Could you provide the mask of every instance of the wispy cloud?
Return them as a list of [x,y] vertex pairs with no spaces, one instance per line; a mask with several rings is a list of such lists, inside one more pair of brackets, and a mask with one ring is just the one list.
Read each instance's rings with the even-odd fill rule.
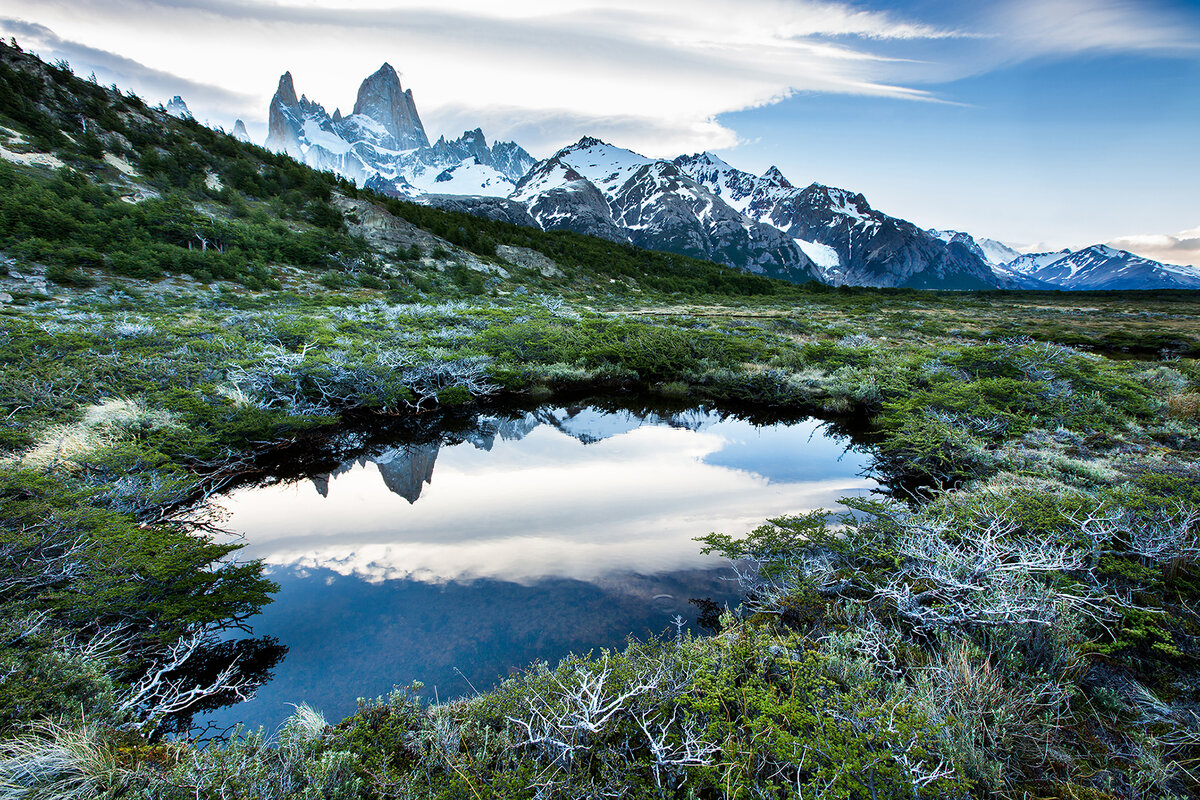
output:
[[228,126],[240,115],[260,140],[265,134],[266,107],[280,72],[292,70],[298,89],[331,108],[352,106],[357,84],[386,60],[401,70],[405,86],[412,87],[429,133],[453,136],[481,124],[490,138],[513,138],[542,156],[584,134],[600,135],[653,156],[731,147],[741,140],[726,114],[770,105],[797,94],[816,93],[922,102],[947,100],[949,82],[1030,60],[1118,52],[1196,55],[1200,19],[1150,0],[1003,0],[988,3],[912,2],[913,11],[879,11],[845,0],[512,0],[503,3],[462,0],[6,0],[1,32],[29,42],[50,57],[66,57],[80,71],[136,90],[154,101],[182,94],[199,118]]
[[1171,235],[1167,234],[1152,234],[1130,235],[1116,238],[1106,243],[1111,247],[1127,250],[1136,254],[1165,263],[1200,266],[1200,226]]
[[1147,0],[1012,0],[996,5],[984,19],[990,28],[1002,34],[1014,57],[1041,56],[1059,56],[1088,52],[1200,52],[1196,20]]
[[[461,0],[339,3],[298,0],[288,3],[170,0],[9,0],[10,14],[23,14],[53,28],[68,59],[109,74],[117,72],[111,56],[62,46],[64,40],[104,44],[161,73],[178,72],[178,93],[215,118],[265,114],[265,103],[280,72],[292,69],[299,89],[329,105],[349,105],[357,82],[386,59],[403,69],[433,127],[461,118],[456,109],[475,108],[500,123],[490,134],[511,137],[534,121],[544,137],[523,143],[535,150],[548,151],[586,131],[564,127],[572,120],[599,120],[605,128],[629,132],[623,143],[656,154],[730,146],[737,134],[715,121],[720,114],[772,103],[799,91],[924,100],[935,98],[927,89],[891,80],[896,58],[876,52],[881,46],[954,39],[966,33],[842,3],[801,0],[666,0],[650,5],[630,0],[515,1],[501,4]],[[186,95],[202,84],[223,86],[240,98],[224,103]]]
[[185,96],[187,100],[208,106],[230,107],[245,104],[250,95],[216,85],[187,79],[171,72],[154,68],[114,53],[60,37],[55,32],[43,25],[10,18],[0,18],[0,31],[4,36],[18,39],[22,46],[36,52],[46,61],[67,60],[81,75],[93,71],[102,74],[105,83],[116,83],[119,88],[133,90],[152,102],[178,94]]

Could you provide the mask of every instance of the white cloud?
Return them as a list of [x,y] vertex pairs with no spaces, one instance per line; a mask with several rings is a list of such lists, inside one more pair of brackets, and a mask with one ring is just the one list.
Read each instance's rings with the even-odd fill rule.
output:
[[1053,56],[1087,52],[1196,51],[1200,48],[1194,24],[1164,8],[1144,0],[1014,0],[996,6],[985,19],[992,30],[1002,32],[1014,56],[1046,55]]
[[[856,457],[838,460],[839,446],[821,437],[819,423],[806,422],[792,428],[758,431],[745,422],[729,420],[715,423],[702,432],[648,425],[586,446],[559,431],[543,425],[519,441],[498,440],[487,453],[465,444],[441,448],[432,477],[414,504],[389,492],[376,465],[357,466],[330,479],[324,497],[308,482],[239,491],[215,501],[226,509],[221,525],[246,534],[244,557],[262,558],[271,565],[322,568],[374,580],[409,577],[431,582],[486,577],[527,583],[550,575],[594,582],[620,572],[654,573],[713,566],[721,560],[702,554],[694,537],[713,531],[744,533],[768,517],[836,506],[840,497],[870,492],[877,484],[859,474]],[[718,463],[723,452],[735,451],[747,441],[769,467],[772,445],[823,463],[820,477],[784,476],[778,479]]]
[[[262,118],[280,72],[292,70],[299,90],[331,107],[352,105],[356,85],[385,59],[401,69],[434,133],[459,134],[470,110],[497,122],[489,136],[513,136],[518,131],[541,131],[540,138],[522,144],[545,153],[586,133],[626,134],[620,143],[657,155],[731,146],[736,134],[713,120],[720,114],[771,103],[798,90],[928,100],[928,92],[888,80],[894,61],[873,51],[878,44],[957,37],[954,31],[838,3],[801,0],[668,0],[650,5],[630,0],[486,3],[465,0],[337,3],[292,0],[289,4],[134,0],[9,0],[6,13],[44,24],[60,37],[54,47],[85,73],[93,68],[105,83],[113,69],[96,47],[124,55],[154,71],[179,75],[181,89],[197,116],[228,126],[237,115],[251,122]],[[201,84],[221,87],[243,98],[218,102],[186,95],[186,89]],[[169,96],[161,84],[130,77],[134,89]]]
[[1200,266],[1200,226],[1171,235],[1163,234],[1136,234],[1116,238],[1105,243],[1112,247],[1124,250],[1165,263]]

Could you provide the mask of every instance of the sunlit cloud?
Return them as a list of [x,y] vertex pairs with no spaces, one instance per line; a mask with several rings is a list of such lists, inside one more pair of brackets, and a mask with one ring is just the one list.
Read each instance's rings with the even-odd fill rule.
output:
[[[441,449],[429,484],[413,504],[387,490],[379,468],[371,462],[330,478],[325,497],[309,482],[247,490],[219,501],[229,511],[223,525],[246,535],[245,555],[279,567],[319,568],[374,581],[405,578],[435,582],[489,578],[525,583],[552,576],[595,582],[622,571],[647,574],[720,565],[720,560],[702,554],[694,537],[714,531],[745,533],[768,517],[836,506],[840,497],[871,491],[877,484],[859,475],[860,458],[838,461],[839,446],[820,437],[816,423],[763,435],[786,439],[788,462],[819,461],[823,477],[778,479],[722,462],[737,457],[745,437],[760,436],[747,423],[723,422],[701,432],[648,425],[587,446],[552,427],[540,427],[518,442],[497,441],[490,452],[478,451],[468,444]],[[768,453],[758,454],[769,465]]]
[[[796,92],[823,92],[920,100],[934,97],[922,87],[901,85],[888,78],[893,59],[873,51],[878,43],[938,40],[965,34],[879,12],[863,11],[842,3],[783,0],[669,0],[652,5],[629,2],[404,3],[252,3],[128,0],[12,0],[7,13],[39,22],[54,33],[53,47],[86,73],[94,69],[105,83],[116,71],[98,47],[117,52],[155,72],[179,74],[179,91],[163,91],[162,81],[125,73],[137,90],[168,96],[204,85],[224,87],[239,98],[186,97],[197,116],[227,126],[240,116],[262,135],[267,102],[280,72],[292,70],[298,90],[332,108],[351,106],[358,82],[386,59],[402,71],[405,84],[413,89],[428,129],[452,136],[488,120],[491,138],[521,138],[523,145],[543,155],[584,134],[622,135],[621,144],[655,155],[728,147],[737,141],[736,133],[715,120],[723,113],[771,104]],[[31,36],[27,29],[8,35]]]
[[1124,250],[1165,263],[1171,264],[1200,266],[1200,226],[1173,235],[1157,234],[1130,235],[1116,238],[1105,243],[1112,247]]

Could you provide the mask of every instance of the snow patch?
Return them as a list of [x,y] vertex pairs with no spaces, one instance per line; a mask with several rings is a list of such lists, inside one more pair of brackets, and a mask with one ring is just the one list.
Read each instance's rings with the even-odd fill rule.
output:
[[428,170],[418,175],[413,175],[410,180],[416,188],[426,193],[485,196],[496,197],[507,197],[514,189],[512,182],[492,167],[482,165],[473,159],[468,159],[455,166],[440,170]]
[[351,150],[352,145],[344,139],[337,135],[321,128],[312,120],[306,120],[304,127],[300,131],[301,138],[308,141],[309,146],[319,146],[331,153],[338,155],[343,155]]
[[840,257],[835,249],[826,245],[801,239],[793,239],[805,254],[823,271],[841,267]]

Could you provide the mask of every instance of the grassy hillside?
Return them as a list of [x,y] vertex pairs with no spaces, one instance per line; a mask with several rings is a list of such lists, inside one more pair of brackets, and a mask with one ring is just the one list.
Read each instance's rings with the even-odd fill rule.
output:
[[[1200,791],[1200,605],[1200,410],[1200,302],[1195,294],[928,293],[799,287],[684,258],[496,223],[372,196],[339,179],[157,110],[0,45],[0,253],[0,681],[0,797],[308,798],[445,797],[1190,797]],[[261,568],[178,514],[298,441],[317,449],[350,423],[400,416],[431,420],[517,399],[524,402],[594,393],[857,418],[872,426],[876,477],[913,492],[849,503],[852,515],[771,519],[752,533],[696,531],[698,543],[739,563],[747,604],[721,618],[716,635],[644,643],[533,669],[480,696],[436,705],[412,689],[364,703],[357,714],[331,725],[304,706],[278,735],[241,731],[203,748],[187,738],[193,715],[252,690],[285,654],[277,642],[238,630],[271,596]]]

